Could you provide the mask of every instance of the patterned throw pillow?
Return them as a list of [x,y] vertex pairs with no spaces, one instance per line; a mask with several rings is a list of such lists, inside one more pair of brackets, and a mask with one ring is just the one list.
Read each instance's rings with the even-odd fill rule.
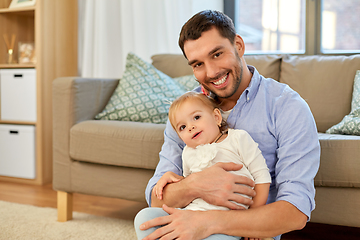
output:
[[187,91],[190,91],[199,86],[199,84],[196,80],[195,76],[193,75],[188,75],[184,76],[175,78],[172,79],[175,81],[183,88]]
[[349,115],[346,115],[340,123],[332,127],[326,131],[326,133],[333,134],[341,134],[356,135],[360,135],[360,70],[357,70],[354,81],[353,93],[352,98],[351,111]]
[[133,53],[129,53],[126,62],[126,68],[122,78],[112,96],[103,111],[94,117],[98,120],[111,120],[132,121],[158,123],[166,123],[168,116],[168,110],[172,101],[187,91],[192,90],[197,84],[194,76],[186,76],[174,79],[159,71],[155,67],[141,59]]

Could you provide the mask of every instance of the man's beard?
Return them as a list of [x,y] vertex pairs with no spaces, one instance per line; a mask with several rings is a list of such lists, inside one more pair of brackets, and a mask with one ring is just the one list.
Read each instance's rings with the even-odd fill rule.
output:
[[[212,91],[206,86],[202,86],[209,92],[211,92],[217,96],[218,98],[225,99],[232,97],[237,91],[239,87],[242,80],[243,72],[243,67],[241,59],[238,54],[237,51],[235,51],[237,60],[238,60],[239,65],[235,66],[234,73],[234,77],[235,81],[233,86],[231,92],[227,94],[226,93],[222,94],[224,92],[222,91]],[[228,77],[230,77],[229,75]]]

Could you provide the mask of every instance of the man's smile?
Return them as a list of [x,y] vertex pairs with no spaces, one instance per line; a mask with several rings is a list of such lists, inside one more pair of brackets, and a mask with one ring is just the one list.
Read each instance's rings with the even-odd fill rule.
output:
[[220,88],[225,86],[228,79],[229,73],[226,74],[218,80],[211,83],[215,86],[215,87]]

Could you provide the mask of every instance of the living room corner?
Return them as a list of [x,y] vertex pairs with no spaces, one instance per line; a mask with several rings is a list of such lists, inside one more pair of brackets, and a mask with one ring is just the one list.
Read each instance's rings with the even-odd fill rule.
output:
[[[255,6],[243,0],[176,0],[172,1],[82,0],[0,0],[0,36],[4,44],[0,44],[0,239],[137,239],[132,222],[139,211],[148,206],[145,199],[145,189],[157,166],[164,136],[170,103],[179,96],[199,85],[191,67],[178,46],[179,33],[183,24],[194,14],[203,9],[215,9],[226,13],[245,28],[237,27],[238,34],[243,34],[247,49],[243,59],[266,78],[271,78],[292,88],[303,98],[314,116],[321,148],[320,168],[314,180],[316,207],[304,229],[283,234],[281,240],[358,239],[360,232],[360,161],[360,45],[353,41],[353,36],[344,34],[345,41],[340,44],[334,35],[342,33],[328,27],[345,24],[336,16],[360,5],[353,1],[343,5],[343,12],[334,0],[295,0],[292,11],[278,0],[258,0]],[[297,26],[283,25],[285,17],[293,18],[297,13],[303,17]],[[255,16],[262,16],[262,21],[250,21]],[[265,10],[276,9],[276,17]],[[263,12],[254,10],[257,6],[262,6]],[[319,27],[325,20],[327,29]],[[334,42],[320,41],[326,37]],[[282,14],[287,8],[292,14]],[[254,9],[243,12],[235,9]],[[352,25],[357,33],[360,27]]]

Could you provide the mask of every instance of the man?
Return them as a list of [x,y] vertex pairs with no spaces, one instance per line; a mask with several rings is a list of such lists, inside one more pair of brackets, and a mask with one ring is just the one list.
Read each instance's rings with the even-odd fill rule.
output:
[[[247,131],[258,144],[266,160],[272,179],[267,205],[245,211],[231,201],[248,205],[252,203],[250,199],[243,197],[237,193],[253,196],[257,193],[245,185],[254,186],[253,182],[245,177],[235,176],[227,171],[239,170],[242,166],[230,163],[217,164],[201,172],[193,174],[177,183],[168,184],[164,189],[163,198],[159,201],[152,192],[152,188],[163,174],[169,170],[182,176],[181,154],[184,145],[168,122],[166,129],[164,144],[160,153],[160,161],[153,177],[149,182],[146,192],[147,201],[151,207],[163,207],[162,214],[151,216],[146,211],[138,214],[142,218],[147,215],[149,221],[139,220],[141,223],[140,230],[146,230],[147,239],[156,239],[162,236],[166,239],[203,239],[213,235],[225,240],[227,236],[238,236],[256,238],[275,237],[280,240],[280,234],[294,230],[303,228],[310,217],[311,212],[315,206],[314,198],[315,192],[313,180],[319,168],[320,150],[315,122],[307,104],[298,94],[285,85],[261,76],[254,67],[246,65],[244,58],[245,46],[241,37],[236,34],[232,21],[225,15],[216,11],[204,11],[195,15],[183,26],[178,43],[193,70],[195,76],[206,92],[216,96],[225,114],[229,114],[227,119],[228,127]],[[200,212],[174,209],[184,207],[196,198],[202,198],[209,203],[234,209],[227,211],[210,211]]]

